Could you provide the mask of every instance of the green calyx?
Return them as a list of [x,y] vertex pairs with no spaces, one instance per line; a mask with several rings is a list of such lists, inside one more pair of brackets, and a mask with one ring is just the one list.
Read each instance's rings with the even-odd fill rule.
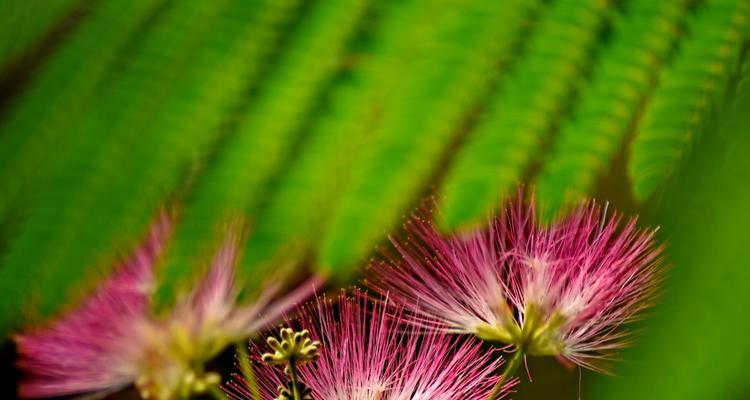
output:
[[523,323],[520,327],[509,311],[501,313],[501,322],[496,325],[481,324],[474,330],[477,337],[486,341],[513,345],[525,354],[536,356],[560,355],[564,349],[564,344],[560,338],[560,330],[565,324],[567,320],[563,314],[557,311],[546,317],[537,305],[531,303],[526,306]]

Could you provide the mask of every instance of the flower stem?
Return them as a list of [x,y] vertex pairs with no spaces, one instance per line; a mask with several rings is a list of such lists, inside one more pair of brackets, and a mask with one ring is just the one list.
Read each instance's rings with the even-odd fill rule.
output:
[[253,399],[261,399],[261,394],[259,388],[245,343],[241,342],[236,344],[236,349],[238,356],[240,369],[246,382],[246,385],[251,394]]
[[504,371],[502,375],[498,380],[494,387],[492,392],[488,398],[488,400],[497,400],[501,394],[505,385],[512,379],[518,369],[523,362],[525,354],[522,350],[517,350],[513,355],[506,366]]
[[289,363],[289,376],[291,381],[293,394],[293,400],[302,400],[302,395],[299,388],[297,375],[296,362],[292,359]]

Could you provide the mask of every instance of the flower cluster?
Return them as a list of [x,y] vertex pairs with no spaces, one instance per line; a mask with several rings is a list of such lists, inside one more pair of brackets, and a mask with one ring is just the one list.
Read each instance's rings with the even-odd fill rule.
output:
[[[188,296],[178,299],[173,311],[160,319],[149,310],[154,284],[154,267],[171,227],[166,217],[159,219],[141,246],[78,309],[50,325],[17,335],[21,368],[28,373],[20,387],[21,397],[44,397],[88,393],[101,394],[134,384],[145,399],[170,400],[208,391],[218,399],[253,400],[495,400],[509,394],[517,380],[514,375],[527,356],[553,356],[604,373],[617,351],[632,339],[624,326],[638,318],[654,301],[663,276],[662,249],[655,241],[655,231],[638,229],[634,219],[626,220],[589,201],[550,223],[538,220],[533,198],[525,202],[521,190],[517,200],[511,201],[483,227],[448,235],[441,233],[429,217],[417,214],[406,223],[406,236],[391,238],[395,251],[370,267],[366,284],[379,294],[374,298],[356,289],[352,295],[342,292],[334,301],[324,295],[292,311],[292,306],[310,294],[319,283],[316,278],[279,299],[278,285],[268,284],[252,304],[237,305],[238,289],[234,275],[239,238],[231,233],[216,253],[203,279]],[[241,373],[220,389],[220,375],[205,370],[205,363],[230,344],[246,340],[287,314],[285,327],[266,341],[270,351],[263,351],[252,341],[253,360],[241,345],[238,356]],[[515,352],[506,364],[499,353]]]

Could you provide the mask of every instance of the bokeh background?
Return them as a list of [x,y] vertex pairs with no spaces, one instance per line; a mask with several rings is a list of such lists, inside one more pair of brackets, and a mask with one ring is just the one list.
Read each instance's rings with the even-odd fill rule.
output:
[[2,398],[14,398],[13,348],[6,336],[27,323],[41,321],[72,306],[103,277],[111,260],[136,242],[158,209],[167,208],[178,214],[177,229],[159,269],[159,308],[191,284],[227,220],[243,218],[251,228],[239,274],[250,287],[280,265],[296,268],[296,278],[311,273],[328,274],[331,288],[354,284],[376,248],[424,198],[434,196],[441,209],[440,224],[448,231],[480,223],[518,183],[533,187],[547,217],[588,196],[656,227],[667,245],[671,267],[661,303],[636,328],[643,331],[636,345],[623,353],[614,377],[570,370],[551,360],[530,360],[533,383],[525,382],[513,399],[518,399],[675,399],[750,399],[750,265],[747,248],[750,236],[750,84],[747,52],[750,35],[750,0],[0,0],[0,329],[2,336]]

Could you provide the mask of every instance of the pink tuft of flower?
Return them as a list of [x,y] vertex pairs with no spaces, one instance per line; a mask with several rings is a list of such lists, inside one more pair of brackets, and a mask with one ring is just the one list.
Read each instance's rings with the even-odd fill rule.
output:
[[239,237],[231,233],[214,257],[204,278],[188,296],[178,301],[173,314],[165,320],[152,323],[146,330],[150,344],[144,358],[143,372],[136,382],[143,398],[170,399],[176,395],[186,397],[193,393],[203,393],[209,386],[220,384],[220,377],[216,374],[203,371],[202,366],[230,344],[245,339],[276,322],[293,307],[308,297],[321,283],[321,279],[315,276],[284,296],[278,297],[281,282],[268,282],[261,293],[249,304],[237,305],[238,292],[234,271],[238,255]]
[[391,238],[397,253],[386,255],[387,261],[372,264],[368,284],[381,293],[389,293],[395,302],[408,310],[410,323],[429,330],[473,334],[484,340],[512,346],[526,354],[562,357],[588,369],[606,372],[606,362],[612,359],[617,349],[629,344],[631,336],[622,326],[635,320],[653,303],[662,279],[662,247],[656,244],[653,230],[637,229],[635,218],[625,221],[617,214],[610,216],[593,202],[584,203],[566,215],[550,223],[537,221],[533,198],[526,203],[520,190],[518,200],[508,202],[500,214],[491,218],[487,226],[458,234],[443,235],[431,220],[421,215],[415,215],[406,224],[407,238]]
[[142,343],[138,343],[138,325],[149,315],[149,302],[153,287],[153,266],[170,231],[170,224],[166,216],[162,215],[151,227],[150,232],[140,246],[114,270],[111,276],[100,285],[96,291],[77,308],[48,326],[31,329],[14,337],[18,347],[20,368],[27,373],[19,386],[19,395],[24,398],[50,397],[88,392],[117,390],[132,383],[138,375],[138,365],[137,361]]
[[[362,293],[356,292],[353,298],[342,293],[336,303],[324,297],[302,310],[298,322],[301,328],[308,331],[312,340],[319,340],[319,359],[299,367],[299,378],[310,389],[313,399],[340,400],[423,400],[486,399],[496,380],[493,374],[503,361],[494,352],[483,350],[478,340],[453,336],[443,332],[424,333],[417,327],[405,323],[402,312],[391,307],[387,298],[381,301],[371,301]],[[269,400],[277,398],[276,388],[284,385],[286,378],[279,368],[261,365],[257,370],[261,398]],[[232,398],[238,400],[254,399],[245,381],[239,378],[229,383],[225,389]],[[507,394],[514,382],[504,386],[503,395]]]
[[319,281],[316,277],[284,296],[277,296],[281,284],[271,283],[251,304],[237,305],[238,290],[235,286],[234,270],[239,242],[237,235],[230,235],[215,256],[205,276],[188,296],[178,300],[173,312],[162,318],[155,316],[150,309],[154,286],[154,266],[170,230],[167,216],[162,216],[152,227],[147,239],[78,309],[45,327],[30,330],[15,336],[20,356],[18,364],[27,375],[18,388],[22,398],[34,398],[89,393],[116,391],[134,383],[143,398],[165,400],[188,396],[220,383],[219,375],[204,371],[204,365],[230,343],[243,340],[278,320],[282,314],[314,292]]

